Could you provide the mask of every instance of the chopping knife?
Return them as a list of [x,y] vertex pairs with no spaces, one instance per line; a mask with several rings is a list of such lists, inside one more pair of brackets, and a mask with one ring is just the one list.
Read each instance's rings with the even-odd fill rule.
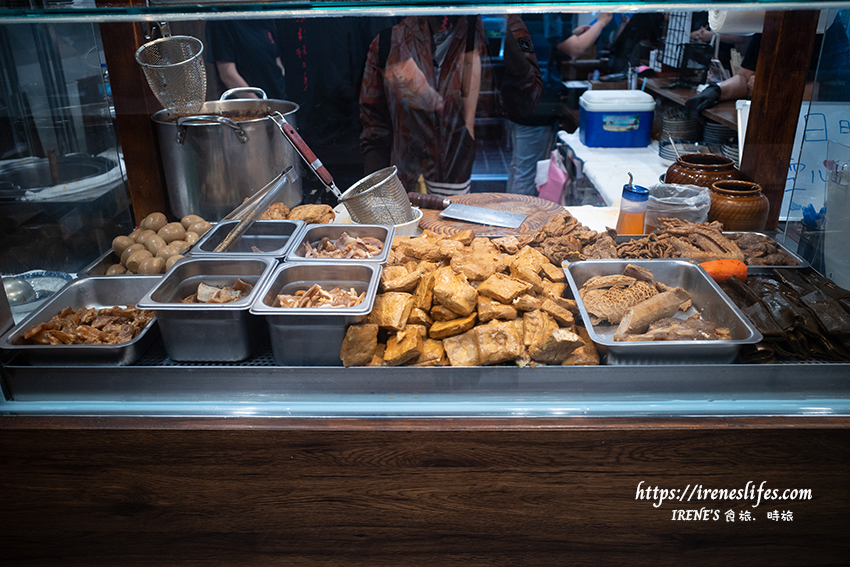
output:
[[424,208],[442,210],[439,214],[443,217],[479,224],[516,229],[520,227],[527,217],[526,215],[456,203],[452,203],[449,199],[436,195],[408,192],[411,204]]

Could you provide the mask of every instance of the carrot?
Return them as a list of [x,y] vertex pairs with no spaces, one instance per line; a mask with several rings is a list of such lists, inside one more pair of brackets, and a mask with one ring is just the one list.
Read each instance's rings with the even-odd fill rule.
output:
[[739,260],[733,259],[721,259],[700,263],[701,267],[718,283],[725,283],[731,276],[735,276],[742,281],[746,281],[747,277],[747,267],[745,263]]

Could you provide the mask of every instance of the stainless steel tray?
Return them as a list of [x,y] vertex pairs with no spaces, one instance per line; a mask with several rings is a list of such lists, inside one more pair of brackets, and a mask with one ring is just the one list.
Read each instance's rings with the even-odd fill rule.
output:
[[[322,263],[287,263],[280,265],[268,279],[250,309],[252,314],[265,316],[271,336],[274,359],[279,365],[324,366],[341,366],[340,350],[348,325],[362,322],[372,310],[382,270],[379,264],[371,263],[349,263],[345,264],[326,262]],[[309,289],[314,284],[318,284],[327,289],[338,287],[345,289],[352,288],[358,293],[366,292],[364,300],[360,304],[347,308],[284,308],[277,306],[277,295]]]
[[[232,255],[225,258],[187,257],[176,263],[172,268],[138,303],[140,307],[155,311],[168,355],[178,361],[228,362],[243,360],[251,355],[261,321],[251,316],[249,310],[265,280],[277,263],[276,259],[266,256],[250,257]],[[250,294],[240,300],[224,304],[180,303],[182,299],[193,294],[201,282],[214,286],[233,285],[238,277],[254,286]]]
[[[391,225],[344,225],[320,224],[318,225],[307,225],[304,231],[299,236],[298,242],[286,256],[286,262],[300,262],[323,263],[334,262],[351,263],[376,262],[380,264],[385,264],[389,256],[395,231],[395,227]],[[383,242],[382,252],[373,258],[364,259],[304,258],[306,248],[304,243],[309,243],[315,247],[324,238],[328,238],[333,242],[344,232],[353,237],[368,237],[375,238]]]
[[0,341],[0,349],[17,352],[27,363],[50,366],[73,365],[129,365],[137,360],[158,334],[155,320],[147,325],[138,336],[125,343],[114,345],[34,345],[22,344],[24,334],[30,327],[48,321],[66,307],[79,308],[88,307],[97,309],[137,303],[148,290],[160,280],[158,276],[106,276],[83,278],[71,282],[13,328]]
[[[270,256],[283,259],[290,250],[299,241],[299,237],[306,224],[301,220],[266,220],[256,221],[226,252],[214,252],[216,248],[240,221],[222,221],[205,233],[188,253],[188,256],[199,256],[222,257],[235,254],[248,257],[261,256]],[[255,246],[260,252],[254,251]]]
[[[564,264],[565,273],[589,335],[597,345],[601,355],[605,355],[607,364],[721,364],[734,362],[741,345],[756,343],[763,339],[761,335],[719,287],[697,263],[687,260],[586,260],[578,262]],[[603,324],[592,325],[590,317],[579,295],[579,290],[587,280],[594,276],[621,274],[628,263],[645,267],[653,273],[655,280],[671,286],[680,286],[692,295],[693,309],[686,316],[698,312],[706,319],[720,326],[729,328],[732,340],[697,341],[616,342],[613,338],[616,325]]]
[[[770,239],[783,251],[790,255],[797,261],[797,265],[793,266],[768,265],[762,266],[748,266],[748,272],[753,274],[760,273],[766,273],[775,268],[803,268],[811,266],[808,262],[797,254],[786,247],[777,240],[777,234],[770,232],[753,232]],[[644,238],[649,235],[617,235],[614,239],[617,245],[622,243],[632,241],[630,240]],[[742,232],[723,232],[724,235],[731,235],[742,234]]]

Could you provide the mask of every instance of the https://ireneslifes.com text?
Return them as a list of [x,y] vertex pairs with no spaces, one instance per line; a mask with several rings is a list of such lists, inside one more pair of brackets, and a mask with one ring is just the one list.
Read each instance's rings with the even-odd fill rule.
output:
[[[664,488],[641,481],[637,486],[635,500],[651,502],[653,507],[659,508],[666,503],[672,507],[672,521],[717,521],[723,519],[727,521],[755,521],[758,507],[768,510],[764,518],[774,521],[793,521],[793,511],[786,509],[789,503],[812,500],[812,490],[805,488],[775,488],[768,486],[767,481],[758,483],[751,481],[739,488],[721,488],[707,487],[701,484],[689,484],[684,488]],[[693,504],[710,502],[714,505],[721,504],[720,508],[711,506],[696,508]],[[736,511],[731,508],[724,510],[723,506],[736,506],[740,508],[740,504],[746,504],[743,508]]]

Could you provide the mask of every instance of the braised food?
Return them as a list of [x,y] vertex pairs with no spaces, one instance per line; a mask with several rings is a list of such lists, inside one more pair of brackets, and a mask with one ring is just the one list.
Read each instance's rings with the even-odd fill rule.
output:
[[209,285],[203,282],[199,284],[197,292],[181,300],[181,303],[211,303],[222,304],[240,300],[249,295],[253,289],[252,285],[238,278],[236,283],[232,286],[223,286],[221,287]]
[[[539,250],[529,246],[527,237],[477,238],[471,232],[444,237],[427,230],[417,238],[395,238],[374,306],[365,324],[350,326],[341,353],[344,365],[393,366],[467,366],[513,364],[523,367],[547,364],[598,364],[598,355],[588,335],[578,333],[574,315],[579,312],[575,301],[564,296],[566,291],[565,274]],[[351,345],[356,343],[364,352],[354,353]],[[377,343],[373,342],[375,324],[378,328]]]
[[352,307],[362,302],[366,295],[365,291],[359,294],[352,288],[345,290],[338,288],[334,288],[330,290],[325,290],[318,284],[313,284],[309,289],[297,291],[293,294],[282,294],[277,296],[279,306],[285,308],[343,308]]
[[325,236],[314,248],[308,241],[304,243],[303,257],[307,258],[364,259],[371,258],[379,255],[383,248],[383,241],[370,237],[353,237],[344,231],[334,242]]
[[141,310],[131,305],[123,307],[118,306],[99,309],[89,308],[74,309],[67,307],[48,321],[30,328],[23,334],[26,344],[45,345],[71,345],[75,344],[94,345],[112,345],[127,342],[136,337],[150,322],[155,314],[151,311]]

